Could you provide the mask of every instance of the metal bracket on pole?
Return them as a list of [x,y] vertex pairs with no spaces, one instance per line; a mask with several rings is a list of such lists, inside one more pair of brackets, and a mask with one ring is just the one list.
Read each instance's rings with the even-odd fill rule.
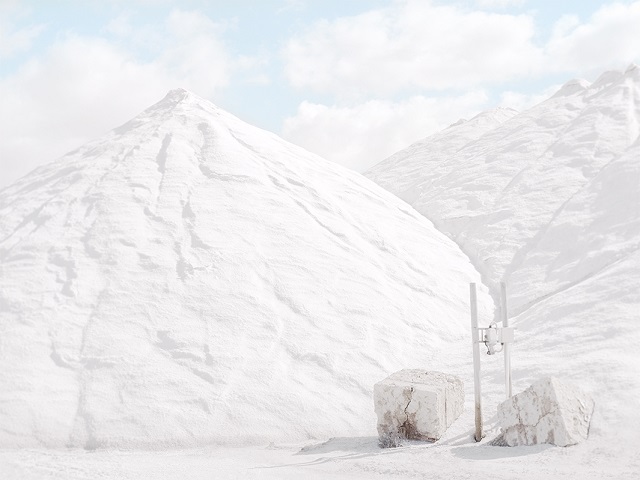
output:
[[513,342],[514,338],[514,328],[510,327],[498,327],[496,323],[492,323],[489,327],[477,327],[475,330],[476,334],[474,340],[477,343],[484,343],[487,347],[487,354],[492,355],[504,351],[508,344]]

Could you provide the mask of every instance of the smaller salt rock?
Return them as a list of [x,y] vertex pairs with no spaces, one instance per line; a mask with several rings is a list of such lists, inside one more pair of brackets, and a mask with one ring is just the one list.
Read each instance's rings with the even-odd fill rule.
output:
[[374,401],[378,422],[377,428],[381,446],[386,447],[398,446],[400,439],[435,441],[439,439],[450,425],[462,414],[464,403],[464,384],[458,377],[444,373],[414,369],[405,369],[391,375],[374,385]]
[[594,408],[594,401],[589,395],[570,383],[556,378],[548,377],[536,382],[526,390],[510,398],[498,406],[498,419],[501,429],[503,438],[501,443],[509,446],[532,445],[547,443],[559,446],[568,446],[576,444],[583,440],[587,439],[591,420]]

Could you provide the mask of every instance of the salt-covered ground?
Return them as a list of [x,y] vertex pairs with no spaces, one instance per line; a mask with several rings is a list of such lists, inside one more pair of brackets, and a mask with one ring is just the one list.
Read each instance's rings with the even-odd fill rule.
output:
[[[110,135],[38,171],[0,193],[0,282],[0,384],[0,470],[6,478],[472,478],[636,478],[640,471],[639,336],[640,157],[638,152],[639,86],[637,67],[623,73],[609,73],[592,85],[572,81],[555,96],[521,115],[509,110],[486,112],[414,145],[374,168],[368,176],[413,205],[460,245],[480,273],[475,272],[460,249],[407,206],[365,180],[251,127],[193,96],[179,91]],[[481,276],[495,296],[498,281],[507,281],[517,341],[513,348],[514,390],[521,391],[540,376],[554,374],[573,381],[594,396],[596,407],[588,442],[572,447],[492,447],[486,443],[498,434],[494,413],[504,394],[501,357],[482,356],[486,438],[480,445],[473,441],[473,399],[467,285]],[[373,384],[396,369],[422,367],[460,375],[466,384],[465,412],[436,444],[409,443],[400,449],[378,449],[371,394]],[[492,319],[490,296],[481,290],[482,324]]]
[[383,479],[387,478],[410,479],[471,479],[483,474],[499,480],[524,479],[539,480],[566,479],[636,479],[640,463],[636,456],[633,462],[621,462],[618,455],[608,456],[586,444],[565,448],[544,445],[528,447],[499,447],[479,446],[469,442],[466,436],[456,441],[426,445],[409,445],[401,448],[380,450],[374,437],[339,438],[300,449],[300,445],[265,445],[261,447],[207,447],[183,450],[147,451],[114,450],[89,452],[82,450],[34,450],[0,451],[0,465],[6,478],[33,479],[94,479],[98,478],[121,479],[166,479],[187,478],[196,480],[213,479]]

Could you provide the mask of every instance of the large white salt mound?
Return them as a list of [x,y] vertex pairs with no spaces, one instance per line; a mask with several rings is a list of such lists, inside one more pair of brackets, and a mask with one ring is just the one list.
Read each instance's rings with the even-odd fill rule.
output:
[[[565,86],[560,93],[461,145],[458,138],[450,138],[457,126],[426,139],[375,166],[365,175],[409,202],[459,244],[479,270],[495,298],[502,280],[507,284],[511,323],[517,327],[512,361],[515,392],[526,387],[542,376],[559,376],[570,380],[592,393],[599,409],[592,422],[590,441],[601,440],[604,451],[626,451],[640,441],[640,411],[636,406],[640,391],[640,377],[636,372],[640,361],[640,290],[638,284],[640,269],[640,68],[632,64],[625,72],[607,72],[592,84],[582,83]],[[502,388],[501,371],[482,381],[487,394]]]
[[393,370],[423,364],[442,369],[442,353],[467,340],[468,282],[480,279],[459,248],[410,207],[370,181],[251,126],[184,90],[177,90],[127,124],[27,176],[0,193],[0,446],[80,446],[87,447],[196,445],[211,442],[242,443],[374,434],[376,421],[371,402],[373,384]]

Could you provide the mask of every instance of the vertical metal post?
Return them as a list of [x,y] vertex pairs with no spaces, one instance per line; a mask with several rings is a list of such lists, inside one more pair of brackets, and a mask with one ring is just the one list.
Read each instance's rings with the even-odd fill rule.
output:
[[475,435],[474,437],[477,443],[483,438],[483,434],[481,402],[480,367],[480,354],[478,340],[478,319],[477,304],[476,283],[470,283],[470,302],[471,318],[472,340],[474,371],[475,412]]
[[[510,360],[510,343],[504,343],[504,359],[505,377],[506,397],[509,398],[512,396],[512,382]],[[506,286],[504,282],[501,282],[501,314],[503,327],[509,327],[507,305]]]

